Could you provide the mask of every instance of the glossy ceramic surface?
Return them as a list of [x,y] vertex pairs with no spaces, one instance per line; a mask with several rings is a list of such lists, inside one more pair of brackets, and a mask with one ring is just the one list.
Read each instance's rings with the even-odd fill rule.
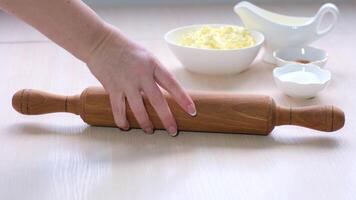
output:
[[275,62],[278,66],[282,66],[289,63],[295,63],[314,64],[319,66],[320,67],[324,67],[328,59],[328,55],[326,51],[312,47],[305,46],[303,47],[288,47],[276,50],[273,53],[273,57],[275,58]]
[[[339,9],[333,4],[327,3],[320,7],[319,11],[312,17],[295,17],[277,14],[258,7],[251,3],[243,1],[235,5],[234,10],[239,16],[246,27],[255,30],[262,32],[266,38],[265,46],[266,50],[264,57],[265,62],[275,63],[272,55],[273,51],[284,47],[302,45],[306,45],[320,38],[330,32],[337,22],[339,15]],[[326,20],[325,15],[331,15],[331,20]],[[323,26],[327,23],[326,27]]]
[[273,70],[273,74],[275,82],[278,88],[282,91],[289,96],[299,98],[310,98],[314,97],[327,86],[331,78],[331,73],[327,70],[322,69],[318,66],[311,64],[288,64],[281,67],[278,67]]

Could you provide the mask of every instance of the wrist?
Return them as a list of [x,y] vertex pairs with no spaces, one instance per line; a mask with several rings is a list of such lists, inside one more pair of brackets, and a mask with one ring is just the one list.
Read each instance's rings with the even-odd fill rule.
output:
[[96,33],[94,33],[92,38],[88,46],[83,48],[81,52],[83,52],[81,60],[87,64],[91,63],[90,62],[90,61],[97,50],[100,49],[103,44],[106,43],[106,40],[111,37],[112,31],[109,24],[103,22],[97,29]]
[[89,50],[85,60],[84,61],[89,67],[90,68],[98,66],[104,62],[109,60],[112,59],[113,53],[114,53],[116,57],[120,57],[121,53],[129,43],[128,41],[123,34],[119,32],[116,28],[109,24],[105,24],[105,30],[103,30],[101,36],[96,38],[96,39],[92,44],[92,48]]

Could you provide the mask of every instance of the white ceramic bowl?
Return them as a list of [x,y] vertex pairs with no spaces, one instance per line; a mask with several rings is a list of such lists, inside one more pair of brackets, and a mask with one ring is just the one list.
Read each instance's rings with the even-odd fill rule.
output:
[[312,47],[306,46],[302,47],[289,47],[283,48],[276,50],[273,52],[273,56],[275,59],[277,65],[280,66],[290,63],[297,63],[308,62],[308,63],[317,65],[323,68],[326,63],[328,58],[328,54],[323,50]]
[[282,91],[289,96],[293,97],[302,98],[310,98],[314,97],[327,86],[331,78],[331,73],[327,70],[321,69],[320,67],[313,64],[287,64],[283,66],[275,68],[273,72],[274,79],[277,86]]
[[[238,73],[245,70],[253,61],[257,55],[264,41],[264,37],[262,33],[252,30],[251,33],[252,37],[256,40],[256,45],[247,48],[228,50],[204,49],[199,48],[187,47],[178,44],[179,39],[185,34],[196,30],[206,25],[211,27],[215,27],[226,26],[225,24],[205,24],[203,25],[194,25],[177,28],[170,31],[166,33],[164,37],[169,47],[174,54],[184,67],[193,72],[204,74],[216,75],[217,74],[229,74]],[[235,26],[233,25],[227,25],[230,26]]]

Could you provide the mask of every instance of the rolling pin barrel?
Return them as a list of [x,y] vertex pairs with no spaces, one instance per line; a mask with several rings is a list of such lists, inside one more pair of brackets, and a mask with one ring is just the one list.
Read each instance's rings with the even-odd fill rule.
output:
[[[335,131],[343,127],[344,123],[344,112],[335,106],[313,106],[297,108],[278,107],[270,96],[259,95],[224,94],[192,93],[190,94],[196,105],[198,116],[192,117],[185,112],[168,96],[165,97],[177,122],[178,130],[187,131],[215,132],[230,133],[239,133],[267,135],[272,131],[275,126],[284,125],[296,125],[327,132]],[[112,112],[109,97],[103,88],[95,87],[91,87],[83,91],[81,95],[67,96],[56,95],[40,91],[27,89],[19,91],[13,96],[13,105],[14,109],[23,114],[34,115],[58,112],[68,112],[79,115],[86,123],[96,126],[115,126]],[[151,121],[156,129],[162,129],[164,128],[157,114],[146,98],[144,102]],[[127,110],[128,120],[132,128],[140,128],[128,105]]]

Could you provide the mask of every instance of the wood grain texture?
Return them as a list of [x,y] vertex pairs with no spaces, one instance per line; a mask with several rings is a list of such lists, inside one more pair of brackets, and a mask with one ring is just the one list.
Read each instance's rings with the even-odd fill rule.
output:
[[[178,130],[183,131],[218,132],[219,133],[238,133],[267,135],[274,129],[275,125],[295,125],[328,132],[335,131],[343,127],[345,121],[344,112],[335,106],[313,106],[298,108],[284,108],[276,105],[274,100],[268,96],[262,95],[223,93],[192,92],[189,94],[195,103],[198,115],[193,117],[188,114],[167,94],[164,95],[175,119],[176,119]],[[56,112],[67,112],[80,115],[83,120],[90,125],[116,127],[113,115],[109,96],[102,87],[91,87],[84,90],[80,95],[70,96],[62,96],[35,90],[27,89],[20,90],[14,94],[12,102],[14,109],[23,114],[31,115],[46,114]],[[164,129],[162,122],[147,98],[143,98],[148,115],[155,129]],[[141,128],[127,104],[127,117],[131,128]]]
[[293,125],[300,126],[322,131],[330,132],[338,130],[344,126],[345,120],[344,112],[339,108],[335,106],[331,105],[319,105],[317,106],[308,106],[296,108],[285,107],[277,106],[275,111],[276,115],[275,125],[289,125],[287,124]]
[[[150,199],[161,200],[214,200],[219,199],[286,200],[314,199],[329,200],[356,200],[356,133],[356,96],[353,91],[356,86],[356,73],[355,54],[356,32],[353,25],[356,17],[356,5],[337,3],[340,9],[341,17],[335,30],[311,45],[327,51],[330,56],[326,68],[332,72],[332,80],[328,88],[314,99],[296,100],[282,94],[275,86],[272,75],[273,66],[256,60],[247,71],[237,75],[218,77],[208,77],[187,72],[172,55],[162,39],[162,35],[170,29],[178,26],[199,23],[241,23],[231,9],[233,4],[217,5],[138,6],[102,7],[96,9],[104,19],[117,26],[134,39],[149,48],[176,77],[186,89],[213,92],[232,92],[238,94],[254,93],[273,97],[278,105],[293,107],[321,105],[337,105],[345,111],[346,121],[344,128],[333,134],[316,134],[313,130],[292,126],[279,126],[268,137],[236,134],[217,134],[184,132],[174,139],[164,131],[158,131],[153,135],[145,135],[141,130],[135,129],[125,132],[115,128],[92,127],[84,125],[80,117],[65,113],[31,116],[20,115],[10,106],[13,93],[23,88],[32,88],[66,96],[78,94],[89,85],[99,85],[85,65],[52,43],[34,41],[44,37],[11,17],[0,16],[0,71],[0,199],[9,200],[115,200],[119,199],[142,200]],[[277,5],[267,4],[258,4],[273,11],[299,16],[311,16],[318,8],[319,4],[302,4],[282,3]]]

